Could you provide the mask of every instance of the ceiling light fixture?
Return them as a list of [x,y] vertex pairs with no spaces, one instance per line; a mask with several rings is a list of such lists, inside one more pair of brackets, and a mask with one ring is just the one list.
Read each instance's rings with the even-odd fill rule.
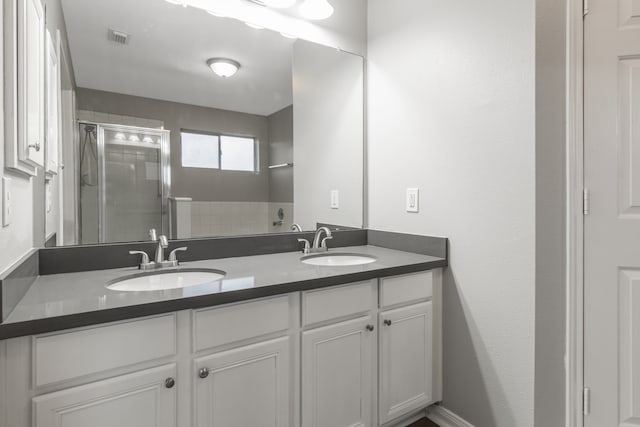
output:
[[245,22],[246,25],[254,29],[261,30],[266,28],[260,25],[249,22]]
[[219,76],[225,78],[233,76],[237,72],[240,67],[240,63],[234,60],[226,58],[212,58],[207,61],[207,64],[214,73]]
[[187,6],[187,4],[185,0],[164,0],[167,1],[169,3],[177,5],[180,5],[186,8]]
[[207,10],[207,13],[214,16],[223,18],[227,16],[226,15],[220,12],[211,10]]
[[311,20],[321,20],[326,19],[333,15],[334,9],[332,5],[326,0],[305,0],[300,7],[300,12],[302,15],[304,17]]
[[262,0],[262,3],[266,6],[276,8],[282,8],[282,9],[291,7],[295,4],[297,0]]

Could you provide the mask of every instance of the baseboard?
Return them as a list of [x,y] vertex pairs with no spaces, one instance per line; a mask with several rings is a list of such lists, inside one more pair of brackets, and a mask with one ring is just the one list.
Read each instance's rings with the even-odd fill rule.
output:
[[426,412],[424,408],[418,411],[395,420],[383,425],[383,427],[407,427],[416,422],[422,419],[426,416]]
[[432,405],[426,409],[427,416],[430,420],[437,424],[441,427],[474,427],[473,425],[449,410],[439,405]]

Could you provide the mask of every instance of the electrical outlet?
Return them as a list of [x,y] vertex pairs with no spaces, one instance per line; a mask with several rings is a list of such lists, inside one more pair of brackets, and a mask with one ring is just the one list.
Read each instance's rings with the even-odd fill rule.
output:
[[409,212],[415,213],[419,212],[419,188],[407,188],[406,193],[406,211]]
[[2,221],[3,227],[7,227],[11,224],[12,206],[11,180],[10,178],[4,177],[2,179]]
[[339,207],[339,191],[337,190],[331,190],[330,195],[330,205],[331,209],[338,209]]

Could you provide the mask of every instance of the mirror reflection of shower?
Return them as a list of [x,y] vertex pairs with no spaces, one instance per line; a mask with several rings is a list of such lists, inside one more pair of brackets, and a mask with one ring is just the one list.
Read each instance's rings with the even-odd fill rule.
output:
[[136,240],[145,240],[150,227],[160,230],[167,235],[169,226],[168,219],[167,198],[169,191],[169,131],[149,128],[81,122],[79,132],[80,139],[79,150],[80,165],[79,169],[80,197],[79,215],[82,244],[118,242]]

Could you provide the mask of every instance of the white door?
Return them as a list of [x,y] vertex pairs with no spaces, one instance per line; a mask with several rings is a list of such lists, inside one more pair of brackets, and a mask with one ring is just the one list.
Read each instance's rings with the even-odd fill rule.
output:
[[361,318],[307,331],[302,334],[302,427],[371,427],[373,392],[372,377],[376,374],[373,364],[375,348],[375,325],[371,316]]
[[34,427],[176,427],[176,368],[175,364],[163,366],[76,387],[33,398]]
[[206,356],[195,360],[195,418],[197,427],[246,427],[250,426],[271,427],[289,427],[290,399],[290,376],[291,366],[290,362],[289,337],[284,337]]
[[18,101],[20,129],[21,158],[34,166],[44,166],[45,156],[44,125],[45,96],[44,87],[44,66],[45,56],[44,41],[45,15],[41,0],[19,0],[18,29],[19,38],[18,59],[18,78],[20,90]]
[[591,413],[584,418],[586,427],[640,426],[640,0],[591,0],[589,13],[585,18],[585,117],[585,186],[590,190],[590,213],[585,218],[584,227],[585,261],[584,378],[585,386],[591,389]]
[[380,330],[380,380],[379,411],[380,423],[385,423],[398,417],[425,406],[433,401],[432,366],[433,342],[432,337],[433,319],[431,302],[426,302],[384,312],[380,314],[379,324]]

